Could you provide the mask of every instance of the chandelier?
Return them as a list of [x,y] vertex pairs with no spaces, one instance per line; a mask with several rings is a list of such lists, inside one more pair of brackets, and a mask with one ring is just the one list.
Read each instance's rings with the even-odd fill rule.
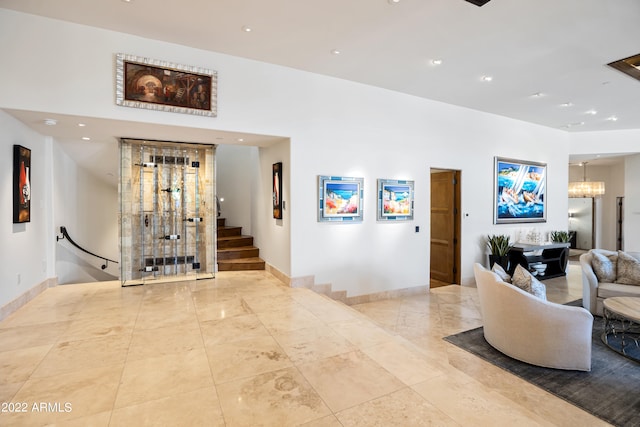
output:
[[583,170],[583,180],[579,181],[569,182],[568,191],[569,197],[584,198],[588,198],[601,196],[605,194],[605,183],[601,181],[587,181],[586,174],[586,168],[587,162],[582,162]]

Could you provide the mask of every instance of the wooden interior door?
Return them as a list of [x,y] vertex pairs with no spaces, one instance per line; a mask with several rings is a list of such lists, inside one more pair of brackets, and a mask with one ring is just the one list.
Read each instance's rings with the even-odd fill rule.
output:
[[449,170],[432,170],[431,177],[431,221],[430,262],[430,288],[460,283],[460,251],[459,247],[460,229],[459,203],[460,199],[459,171]]

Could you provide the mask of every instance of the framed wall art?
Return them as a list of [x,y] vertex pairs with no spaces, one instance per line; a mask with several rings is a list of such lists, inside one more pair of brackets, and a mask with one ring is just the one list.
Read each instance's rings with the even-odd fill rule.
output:
[[217,72],[203,68],[183,65],[125,54],[116,54],[116,105],[131,107],[215,117],[217,113]]
[[282,189],[282,162],[272,164],[272,168],[273,202],[273,217],[276,219],[283,219]]
[[378,179],[378,200],[377,219],[381,221],[413,220],[414,191],[414,181],[398,180]]
[[358,222],[363,220],[363,204],[364,178],[359,178],[332,176],[319,176],[318,181],[318,191],[319,195],[318,212],[318,221],[343,221]]
[[495,157],[494,196],[494,224],[509,223],[546,222],[546,186],[547,164],[541,163]]
[[13,223],[21,223],[30,222],[31,194],[31,150],[19,145],[14,145],[13,161]]

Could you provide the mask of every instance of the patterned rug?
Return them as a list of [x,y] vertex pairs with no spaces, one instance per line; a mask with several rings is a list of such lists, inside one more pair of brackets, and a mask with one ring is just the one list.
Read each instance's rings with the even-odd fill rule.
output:
[[[594,317],[592,356],[592,372],[568,371],[538,367],[510,358],[489,345],[484,338],[482,327],[445,337],[447,341],[527,381],[615,426],[640,426],[640,363],[627,358],[606,347],[601,341],[600,336],[603,330],[603,318]],[[580,305],[578,300],[570,305]]]

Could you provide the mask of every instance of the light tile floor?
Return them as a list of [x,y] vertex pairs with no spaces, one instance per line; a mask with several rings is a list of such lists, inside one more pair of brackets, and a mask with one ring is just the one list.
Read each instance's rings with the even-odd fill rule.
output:
[[[590,415],[442,340],[444,336],[481,325],[476,288],[452,286],[435,289],[427,294],[348,307],[305,289],[288,289],[266,272],[225,272],[210,280],[121,288],[116,282],[52,287],[0,323],[0,426],[289,426],[420,426],[607,425]],[[571,265],[568,278],[547,280],[549,299],[565,303],[581,297],[579,266]]]

